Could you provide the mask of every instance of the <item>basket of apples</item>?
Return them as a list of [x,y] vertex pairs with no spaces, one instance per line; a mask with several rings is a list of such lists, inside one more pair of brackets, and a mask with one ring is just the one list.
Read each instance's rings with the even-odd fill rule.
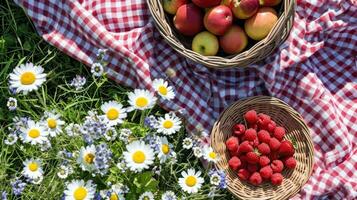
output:
[[211,144],[213,148],[217,153],[220,158],[215,167],[225,171],[227,175],[228,189],[237,197],[241,199],[287,199],[299,192],[302,186],[306,183],[312,172],[313,168],[314,147],[307,127],[299,114],[292,108],[280,100],[272,97],[262,96],[257,96],[236,102],[224,111],[213,127],[211,135]]
[[266,57],[278,46],[286,39],[293,24],[294,10],[295,0],[147,0],[149,9],[153,17],[156,26],[161,34],[172,47],[179,53],[187,58],[211,68],[245,67]]

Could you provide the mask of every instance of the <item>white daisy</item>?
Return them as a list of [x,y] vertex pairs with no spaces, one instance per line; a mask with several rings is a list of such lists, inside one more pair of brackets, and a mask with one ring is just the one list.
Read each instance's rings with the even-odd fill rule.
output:
[[109,127],[105,133],[104,136],[107,141],[113,141],[117,138],[118,134],[115,128],[113,127]]
[[134,92],[130,92],[128,95],[129,100],[129,104],[131,105],[129,109],[130,111],[133,110],[137,109],[140,110],[150,109],[150,108],[154,107],[155,104],[157,99],[154,95],[154,94],[147,90],[139,89],[135,89]]
[[128,186],[125,185],[121,183],[115,183],[117,184],[113,184],[111,187],[111,190],[116,193],[124,194],[129,192],[129,190]]
[[210,182],[212,185],[219,186],[219,185],[221,182],[221,176],[220,178],[219,174],[215,173],[211,175],[210,178]]
[[8,135],[7,136],[7,137],[4,141],[5,144],[8,145],[12,145],[16,143],[18,139],[18,136],[16,134],[12,133]]
[[153,149],[142,141],[134,141],[126,146],[127,151],[124,152],[123,155],[129,169],[135,172],[140,172],[144,169],[148,169],[149,165],[153,164],[154,158],[154,153]]
[[163,117],[165,118],[161,117],[158,120],[157,126],[156,128],[158,133],[162,133],[166,135],[171,135],[175,133],[180,130],[181,126],[181,120],[172,113],[168,113]]
[[60,133],[62,132],[63,125],[66,123],[59,118],[62,117],[58,114],[53,112],[45,112],[44,117],[44,122],[46,130],[52,138],[53,137],[57,136]]
[[170,191],[166,191],[166,192],[162,194],[161,200],[177,200],[177,197],[174,192]]
[[106,115],[102,115],[109,121],[109,126],[115,126],[115,125],[123,123],[123,118],[124,120],[127,116],[126,109],[122,107],[124,106],[123,105],[115,101],[111,101],[104,103],[101,107],[102,112]]
[[190,193],[197,193],[198,191],[201,187],[203,182],[204,182],[203,178],[200,177],[201,173],[202,172],[198,171],[197,174],[194,169],[188,169],[188,171],[187,172],[183,171],[182,174],[181,172],[182,178],[179,178],[179,184],[180,186],[185,192]]
[[93,63],[91,67],[91,74],[92,72],[93,76],[98,77],[102,76],[104,72],[104,68],[102,64],[100,63]]
[[14,97],[9,97],[7,102],[7,106],[10,111],[13,111],[17,109],[17,99],[13,98]]
[[80,165],[82,169],[82,170],[86,171],[90,171],[94,170],[95,166],[94,163],[96,155],[96,149],[94,145],[90,145],[92,146],[82,147],[81,147],[79,155],[77,161]]
[[184,149],[191,149],[193,145],[193,140],[190,138],[186,138],[184,139],[182,144]]
[[39,177],[32,179],[31,178],[31,183],[34,184],[38,185],[39,184],[43,181],[43,176],[39,176]]
[[138,200],[154,200],[154,196],[152,192],[145,192],[141,195],[140,196]]
[[66,190],[64,192],[65,195],[64,199],[67,200],[89,200],[94,199],[95,193],[95,188],[96,186],[90,181],[85,182],[82,180],[72,180],[71,182],[67,184]]
[[210,162],[212,162],[216,163],[218,160],[218,156],[216,152],[213,152],[215,151],[211,148],[213,147],[211,147],[207,145],[207,147],[206,145],[203,149],[203,153],[204,159]]
[[172,87],[170,86],[168,86],[168,82],[163,80],[164,79],[155,79],[153,82],[153,86],[155,90],[159,95],[160,96],[165,99],[170,100],[174,99],[175,98],[175,94]]
[[36,179],[42,176],[43,175],[43,171],[41,167],[41,161],[37,159],[27,159],[23,162],[24,166],[23,170],[22,172],[25,177],[32,179]]
[[28,120],[27,123],[27,127],[21,127],[20,129],[21,133],[20,138],[26,143],[31,143],[32,145],[39,144],[43,144],[47,139],[47,133],[44,129],[43,125],[42,124],[38,122],[34,122],[33,120]]
[[172,150],[172,144],[169,143],[166,137],[159,137],[158,145],[157,146],[159,151],[158,156],[159,160],[160,158],[160,163],[164,163],[170,157]]
[[46,75],[44,72],[43,74],[44,70],[41,66],[36,66],[31,63],[27,63],[16,67],[10,75],[10,88],[16,89],[16,93],[22,92],[26,94],[31,91],[36,90],[46,81]]
[[197,147],[193,147],[192,150],[193,150],[193,154],[198,158],[201,158],[203,154],[202,149],[203,148]]
[[58,172],[57,171],[57,176],[62,179],[66,179],[68,176],[70,171],[68,167],[64,165],[62,165],[58,168],[60,168]]
[[104,199],[111,200],[125,200],[124,195],[119,193],[113,192],[109,192],[108,196],[106,196],[108,197]]

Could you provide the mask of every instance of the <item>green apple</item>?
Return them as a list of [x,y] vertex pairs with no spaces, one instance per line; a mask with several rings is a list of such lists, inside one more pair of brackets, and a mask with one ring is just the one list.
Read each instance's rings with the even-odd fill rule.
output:
[[192,50],[202,55],[207,56],[212,56],[216,55],[219,49],[219,43],[217,37],[211,33],[207,31],[203,31],[205,32],[198,33],[193,39],[192,44]]

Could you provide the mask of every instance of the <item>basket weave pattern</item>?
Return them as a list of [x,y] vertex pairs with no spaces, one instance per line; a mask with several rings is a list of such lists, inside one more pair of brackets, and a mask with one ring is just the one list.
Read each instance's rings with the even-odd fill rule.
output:
[[267,37],[257,43],[249,49],[238,54],[225,57],[213,56],[203,56],[191,50],[190,45],[192,43],[178,33],[173,26],[171,17],[170,19],[163,9],[162,0],[147,0],[147,2],[150,12],[153,17],[155,24],[161,34],[172,48],[185,57],[211,68],[247,67],[249,65],[265,58],[287,38],[293,24],[295,0],[283,0],[282,10],[279,19]]
[[[220,158],[216,165],[217,168],[223,170],[227,173],[228,189],[237,197],[241,199],[287,199],[298,193],[302,186],[306,183],[312,172],[314,152],[313,144],[307,127],[298,113],[285,103],[275,98],[263,96],[259,96],[238,101],[232,105],[222,113],[220,117],[214,126],[211,135],[211,143],[213,148],[218,154]],[[286,138],[296,143],[295,153],[294,156],[297,161],[297,167],[293,170],[289,170],[285,169],[282,173],[284,177],[283,183],[279,186],[274,186],[270,183],[265,183],[257,187],[240,180],[235,172],[229,168],[228,161],[230,157],[225,145],[225,141],[232,135],[232,128],[237,123],[245,123],[243,117],[244,113],[254,108],[259,113],[261,112],[270,115],[272,119],[276,122],[278,126],[283,126],[286,130]]]

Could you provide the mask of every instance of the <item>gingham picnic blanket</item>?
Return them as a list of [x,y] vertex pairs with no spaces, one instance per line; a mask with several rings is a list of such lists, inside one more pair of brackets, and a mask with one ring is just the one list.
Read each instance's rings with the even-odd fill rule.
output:
[[174,51],[163,39],[155,28],[146,4],[144,0],[14,0],[22,6],[33,21],[38,33],[48,42],[72,57],[90,66],[95,60],[98,49],[108,49],[107,59],[109,63],[106,70],[109,77],[121,84],[135,88],[144,88],[152,90],[152,79],[157,78],[164,78],[175,88],[176,98],[172,101],[160,100],[159,105],[168,110],[179,111],[187,121],[187,129],[192,132],[202,129],[208,133],[221,112],[233,102],[245,97],[263,94],[274,96],[286,102],[300,113],[310,128],[316,152],[314,171],[308,182],[293,199],[357,199],[357,38],[357,2],[353,0],[297,0],[295,22],[288,39],[267,59],[246,69],[213,70],[187,60]]

